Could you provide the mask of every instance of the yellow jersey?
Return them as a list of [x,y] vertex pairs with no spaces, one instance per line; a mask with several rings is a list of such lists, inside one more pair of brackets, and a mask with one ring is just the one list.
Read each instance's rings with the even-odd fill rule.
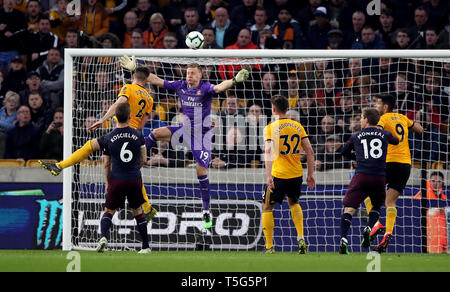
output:
[[142,121],[145,115],[150,114],[152,110],[153,106],[153,99],[151,95],[147,91],[144,87],[136,84],[127,84],[120,89],[119,97],[124,96],[129,100],[127,101],[130,105],[131,114],[131,118],[129,124],[133,129],[141,130],[143,127]]
[[264,141],[272,141],[272,157],[273,161],[272,170],[272,176],[277,178],[286,179],[294,178],[303,176],[303,168],[300,160],[301,146],[301,140],[308,137],[302,125],[294,120],[284,118],[275,121],[266,126],[264,130]]
[[414,122],[407,118],[405,115],[397,113],[390,112],[382,115],[378,123],[379,126],[383,127],[383,129],[392,133],[394,137],[398,138],[400,142],[396,145],[389,144],[387,152],[386,162],[394,162],[407,164],[411,164],[411,156],[408,138],[409,129],[414,125]]

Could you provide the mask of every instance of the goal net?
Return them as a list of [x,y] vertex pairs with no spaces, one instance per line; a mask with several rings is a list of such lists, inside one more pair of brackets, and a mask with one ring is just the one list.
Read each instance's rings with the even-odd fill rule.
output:
[[[231,78],[243,67],[250,72],[249,80],[212,98],[211,113],[213,141],[209,173],[213,227],[207,231],[203,227],[200,188],[190,147],[184,143],[160,143],[148,152],[148,164],[142,169],[143,181],[151,203],[159,212],[148,226],[150,247],[155,250],[259,250],[265,245],[261,219],[261,206],[266,180],[263,157],[263,128],[272,120],[270,97],[277,93],[288,97],[290,107],[287,117],[299,121],[304,127],[315,150],[317,187],[308,190],[305,181],[299,202],[303,210],[305,238],[309,251],[337,251],[340,233],[340,219],[343,209],[342,200],[354,170],[351,162],[339,155],[339,150],[351,135],[360,129],[360,115],[363,107],[374,106],[378,94],[390,94],[396,97],[398,111],[421,123],[426,131],[422,134],[409,133],[409,137],[413,166],[409,181],[397,204],[398,214],[394,230],[395,238],[388,250],[394,252],[423,252],[427,241],[426,209],[430,207],[446,207],[446,200],[413,199],[418,192],[426,193],[426,183],[433,170],[444,173],[444,194],[448,183],[448,136],[450,57],[446,51],[336,51],[230,50],[102,50],[68,49],[65,53],[65,158],[88,140],[101,136],[113,129],[114,121],[108,121],[94,132],[87,132],[87,127],[100,118],[117,98],[120,88],[130,80],[130,74],[120,67],[118,61],[121,55],[136,55],[138,65],[144,65],[161,78],[169,81],[185,79],[186,65],[195,62],[202,66],[204,80],[216,84]],[[105,181],[100,152],[79,165],[64,171],[64,249],[94,248],[100,237],[99,224],[105,201]],[[145,136],[154,128],[182,124],[185,119],[176,95],[166,90],[148,85],[147,89],[155,101],[152,117],[143,130]],[[140,239],[131,211],[125,208],[118,211],[113,218],[109,248],[117,250],[133,250],[141,247]],[[280,251],[297,251],[297,234],[286,202],[275,207],[274,248]],[[352,251],[360,251],[361,232],[368,218],[363,204],[354,217],[349,242]],[[380,221],[385,224],[385,212],[383,208]],[[306,172],[306,158],[303,154],[302,161]]]

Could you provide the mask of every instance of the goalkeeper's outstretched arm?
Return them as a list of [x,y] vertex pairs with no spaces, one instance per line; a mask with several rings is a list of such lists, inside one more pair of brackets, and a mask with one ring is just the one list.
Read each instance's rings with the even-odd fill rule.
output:
[[241,83],[247,80],[249,76],[249,72],[245,69],[243,69],[239,71],[233,79],[226,80],[215,86],[214,85],[214,90],[216,93],[220,93],[225,91],[233,87],[235,84],[240,83]]
[[[131,58],[126,55],[125,55],[121,57],[120,58],[119,62],[122,68],[127,70],[133,73],[136,69],[137,65],[136,64],[136,60],[135,56],[132,56]],[[157,86],[161,88],[164,87],[164,80],[152,73],[151,72],[147,80],[151,85],[153,85]]]

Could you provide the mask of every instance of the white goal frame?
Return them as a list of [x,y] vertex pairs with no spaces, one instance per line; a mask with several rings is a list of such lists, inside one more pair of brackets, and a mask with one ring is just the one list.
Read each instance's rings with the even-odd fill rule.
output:
[[[437,59],[444,58],[450,59],[450,50],[223,50],[217,49],[205,50],[177,49],[173,50],[159,49],[92,49],[84,48],[82,49],[65,49],[64,52],[64,118],[64,146],[63,153],[65,158],[72,154],[73,117],[72,114],[72,94],[73,86],[72,82],[73,74],[74,57],[88,56],[99,57],[118,57],[123,55],[145,57],[167,57],[190,58],[297,58],[311,59],[324,58],[328,59],[337,58],[429,58]],[[73,171],[71,167],[64,170],[63,175],[63,230],[62,249],[65,251],[73,249],[71,241],[72,223],[71,217],[72,201],[72,183]],[[448,174],[446,183],[448,184]]]

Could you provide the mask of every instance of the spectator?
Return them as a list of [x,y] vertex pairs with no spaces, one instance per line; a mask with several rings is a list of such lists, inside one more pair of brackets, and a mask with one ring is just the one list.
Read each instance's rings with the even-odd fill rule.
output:
[[299,24],[292,16],[291,12],[287,6],[282,6],[279,11],[277,19],[272,26],[272,31],[275,36],[282,41],[282,45],[284,49],[302,49],[307,48],[307,45],[303,35],[303,33]]
[[202,33],[204,37],[204,42],[203,49],[219,49],[219,47],[216,42],[215,40],[216,36],[215,33],[215,29],[209,27],[205,27],[202,32]]
[[130,42],[131,48],[145,48],[143,38],[143,33],[142,29],[138,28],[134,28],[131,34],[131,44]]
[[362,109],[366,107],[373,106],[374,106],[376,101],[372,97],[372,84],[376,82],[368,75],[362,75],[358,77],[354,87],[353,86],[354,100],[355,105],[361,108]]
[[[282,49],[282,46],[281,41],[278,40],[273,38],[271,29],[263,29],[259,34],[259,38],[258,45],[260,49]],[[275,48],[271,46],[270,41],[272,41],[274,45],[278,46]],[[268,45],[267,47],[266,43],[266,40],[268,40],[269,38]],[[276,44],[274,43],[278,41],[278,43]]]
[[28,101],[31,117],[31,122],[40,135],[42,134],[51,122],[53,118],[53,111],[48,108],[46,103],[42,97],[38,92],[31,92],[29,95]]
[[423,46],[424,44],[425,31],[429,17],[427,10],[422,6],[418,6],[414,11],[414,24],[408,28],[409,32],[408,33],[411,38],[413,47],[419,46]]
[[299,94],[299,87],[300,89],[299,81],[297,73],[297,71],[293,69],[288,72],[287,77],[287,88],[282,87],[283,89],[280,93],[288,98],[289,106],[290,108],[294,108],[298,106]]
[[352,49],[369,49],[373,50],[378,49],[384,49],[387,47],[386,46],[382,39],[381,39],[379,35],[375,34],[375,32],[373,28],[369,26],[365,26],[361,31],[361,39],[362,40],[353,42],[352,47]]
[[40,1],[36,0],[28,0],[26,4],[26,11],[25,13],[27,21],[27,30],[30,32],[34,32],[34,33],[38,32],[39,28],[39,22],[40,16],[42,11],[41,10]]
[[199,23],[199,15],[198,11],[194,8],[187,8],[184,13],[184,16],[185,24],[179,27],[177,31],[177,39],[181,40],[179,43],[179,47],[182,48],[187,48],[187,47],[184,41],[187,35],[192,31],[196,31],[200,32],[203,30],[203,26]]
[[348,125],[350,124],[350,118],[353,116],[354,112],[354,104],[353,97],[351,91],[352,90],[346,89],[344,94],[343,94],[342,98],[339,99],[339,104],[336,105],[336,111],[335,118],[337,121],[337,125],[341,127],[343,129]]
[[262,81],[262,89],[254,92],[254,98],[248,101],[247,107],[257,103],[263,110],[265,116],[269,117],[273,116],[272,115],[271,107],[272,108],[270,100],[273,95],[279,94],[279,91],[276,78],[274,74],[269,72],[265,72],[263,76]]
[[129,7],[128,6],[128,0],[123,0],[119,1],[113,0],[108,0],[106,1],[102,0],[102,4],[104,4],[104,10],[107,17],[108,27],[108,31],[116,35],[120,35],[120,27],[123,22],[125,8]]
[[19,92],[24,89],[25,89],[25,82],[27,74],[23,62],[22,58],[19,56],[17,56],[12,59],[10,66],[11,68],[5,76],[4,78],[4,82],[5,90],[10,90],[15,92]]
[[133,29],[137,28],[138,21],[138,17],[137,13],[133,10],[129,10],[131,11],[126,12],[123,19],[123,25],[121,29],[121,31],[119,35],[119,39],[121,40],[123,48],[131,48],[131,37]]
[[154,2],[150,0],[138,0],[136,5],[136,9],[135,10],[138,16],[138,26],[144,31],[148,29],[150,17],[155,13],[159,12],[159,9],[156,4],[152,3]]
[[146,165],[151,166],[177,167],[184,167],[186,162],[185,151],[181,150],[172,149],[170,142],[164,141],[158,141],[158,147],[152,148],[151,154],[146,162]]
[[6,139],[5,158],[8,159],[14,159],[21,158],[26,160],[34,158],[38,158],[38,147],[36,147],[37,141],[40,141],[40,133],[36,129],[31,122],[31,118],[30,111],[29,107],[23,105],[19,107],[17,114],[17,121],[14,128],[9,131]]
[[307,37],[310,48],[315,49],[326,49],[328,44],[328,33],[332,28],[330,24],[329,17],[327,13],[327,9],[321,6],[316,9],[314,13],[315,19],[315,23],[309,27],[307,33]]
[[182,0],[170,0],[167,4],[163,6],[162,11],[167,20],[167,27],[168,25],[170,31],[172,31],[176,32],[178,28],[182,25],[184,17],[184,12],[188,7],[188,5],[186,1]]
[[389,49],[393,47],[396,28],[394,24],[394,19],[393,14],[391,9],[387,8],[382,10],[380,15],[379,18],[379,27],[377,31],[376,30],[376,34],[380,35],[380,36],[382,40],[385,44],[387,49]]
[[65,42],[61,45],[62,50],[66,48],[78,48],[79,38],[79,34],[76,28],[72,27],[69,27],[66,32],[65,38]]
[[404,28],[401,28],[396,31],[395,41],[392,47],[392,49],[408,49],[410,46],[410,37],[408,33],[408,30]]
[[39,28],[38,32],[34,33],[29,33],[27,41],[28,50],[27,71],[35,70],[45,61],[50,48],[57,48],[59,43],[58,37],[51,32],[51,27],[49,18],[45,16],[41,16],[39,22]]
[[344,137],[343,141],[348,141],[348,140],[352,135],[360,130],[361,130],[361,126],[360,122],[361,118],[361,110],[355,110],[352,117],[350,119],[349,124],[345,124],[343,129],[344,133],[343,137]]
[[[433,105],[440,114],[441,114],[442,118],[441,122],[445,123],[448,121],[449,111],[449,104],[450,100],[449,95],[442,90],[441,83],[441,77],[438,72],[430,71],[425,73],[424,100],[432,100]],[[439,125],[440,129],[444,130],[443,124],[438,124],[433,121],[434,125]]]
[[344,79],[344,87],[347,88],[352,88],[354,83],[355,83],[362,72],[362,62],[360,58],[350,58],[348,62],[348,69],[345,74]]
[[16,9],[24,13],[26,13],[27,6],[27,2],[29,1],[23,0],[15,0],[14,3],[15,1],[14,5],[14,9]]
[[[55,6],[50,10],[49,15],[50,22],[51,26],[51,32],[58,36],[60,46],[66,42],[66,35],[69,34],[68,30],[71,29],[72,34],[74,28],[78,35],[78,33],[74,27],[73,27],[76,21],[76,16],[69,16],[67,13],[67,6],[69,2],[68,0],[57,0]],[[77,46],[71,46],[75,48]]]
[[[309,0],[307,6],[301,10],[299,12],[298,18],[301,24],[301,28],[302,28],[304,34],[308,33],[307,32],[307,29],[315,23],[315,16],[314,14],[316,10],[319,6],[322,6],[323,2],[322,0]],[[273,23],[276,19],[276,16],[272,21]]]
[[257,7],[254,12],[253,18],[254,22],[255,23],[251,25],[246,28],[249,28],[251,32],[251,39],[253,43],[259,46],[260,44],[260,35],[263,30],[270,30],[271,28],[269,24],[267,22],[267,14],[265,9],[261,7]]
[[[444,179],[444,174],[440,171],[434,171],[432,172],[431,172],[429,180],[427,180],[426,185],[426,198],[429,199],[434,199],[447,200],[447,196],[445,195],[443,191],[444,183],[445,177]],[[422,197],[421,191],[420,190],[415,194],[414,199],[421,199]]]
[[330,22],[333,27],[339,28],[342,30],[346,29],[352,25],[352,14],[355,8],[350,6],[352,5],[348,1],[340,0],[332,0],[328,2],[328,7],[330,18]]
[[20,98],[20,105],[28,105],[28,99],[30,92],[36,91],[40,93],[40,94],[44,99],[45,100],[49,100],[49,93],[44,90],[41,86],[41,81],[39,73],[36,71],[31,71],[27,73],[26,85],[25,89],[19,92]]
[[318,106],[324,109],[328,115],[335,115],[335,105],[340,104],[340,98],[343,93],[341,89],[336,87],[336,78],[335,74],[332,70],[328,70],[324,72],[324,87],[316,89],[313,97],[316,98],[316,102]]
[[438,43],[439,37],[438,31],[433,27],[428,27],[425,31],[425,41],[422,45],[422,47],[419,43],[417,47],[419,49],[431,49],[429,50],[438,49],[446,49],[450,48],[447,44],[442,43]]
[[267,117],[263,115],[263,111],[260,105],[254,104],[249,107],[246,119],[247,124],[246,131],[246,142],[247,148],[246,153],[247,161],[247,165],[253,168],[258,168],[262,166],[264,145],[263,136],[264,125],[267,125]]
[[236,6],[232,9],[230,17],[232,23],[233,23],[237,26],[242,29],[243,28],[250,27],[254,22],[254,18],[256,7],[257,7],[256,0],[242,0],[242,4]]
[[352,16],[352,27],[343,31],[344,35],[344,48],[351,48],[352,44],[355,42],[359,41],[361,38],[361,31],[364,26],[366,22],[366,18],[364,13],[360,11],[355,11]]
[[[249,29],[242,29],[239,33],[236,43],[232,45],[226,47],[225,49],[258,49],[260,48],[251,42],[251,33]],[[218,70],[220,75],[223,80],[227,79],[231,79],[234,77],[235,73],[244,68],[240,65],[234,65],[228,64],[226,65],[219,65]],[[252,66],[254,69],[261,70],[262,68],[260,64],[256,64]]]
[[226,9],[228,8],[228,3],[223,0],[206,0],[206,2],[204,5],[204,10],[202,6],[199,10],[201,21],[202,24],[212,23],[215,19],[216,10],[222,7]]
[[161,13],[154,13],[150,18],[150,26],[148,30],[144,31],[144,45],[149,48],[156,48],[160,49],[165,47],[163,42],[164,36],[169,30],[165,23],[165,19]]
[[43,134],[40,140],[40,157],[46,159],[54,159],[59,161],[63,159],[63,146],[64,124],[64,115],[63,108],[57,108],[54,113],[53,120]]
[[78,30],[82,31],[88,36],[98,37],[103,34],[108,32],[110,27],[109,22],[108,14],[104,6],[97,0],[88,0],[83,2],[81,8],[81,16],[78,20],[76,24]]
[[215,12],[215,20],[211,22],[210,26],[215,29],[216,38],[216,42],[219,48],[224,48],[228,46],[232,45],[236,42],[240,29],[230,21],[228,12],[224,7],[218,7]]
[[324,171],[336,169],[350,168],[350,162],[344,158],[341,154],[341,152],[343,145],[342,139],[340,135],[331,135],[326,138],[325,147],[325,153],[318,153],[317,158],[315,162],[315,169],[319,171]]
[[245,110],[240,107],[237,97],[231,95],[227,97],[225,104],[225,108],[220,112],[220,116],[222,119],[222,124],[226,127],[232,125],[234,126],[237,122],[238,124],[238,117],[239,115],[242,119],[246,116]]
[[395,81],[397,71],[397,64],[392,61],[392,58],[379,58],[378,62],[380,66],[373,66],[371,72],[371,76],[376,80],[375,92],[389,92],[392,86]]
[[49,98],[47,101],[49,102],[48,106],[54,110],[58,107],[62,107],[64,97],[63,93],[64,87],[64,63],[62,59],[61,54],[59,50],[55,48],[51,48],[48,53],[46,60],[37,70],[41,80],[41,87],[49,94]]
[[450,9],[448,13],[447,23],[440,33],[439,36],[439,44],[441,44],[444,46],[450,47]]
[[3,102],[3,106],[0,110],[0,158],[4,158],[5,148],[5,144],[7,132],[13,129],[17,120],[17,110],[19,106],[19,99],[20,99],[18,94],[12,91],[8,91]]
[[115,34],[111,33],[108,32],[99,36],[96,41],[99,46],[103,48],[122,48],[122,45],[120,40]]
[[318,127],[321,122],[321,116],[323,116],[323,113],[318,111],[319,107],[317,106],[315,98],[309,96],[303,91],[300,92],[299,105],[300,123],[304,126],[307,133],[310,137],[315,137],[318,131]]
[[325,116],[321,119],[321,123],[318,131],[315,137],[313,137],[314,143],[310,143],[315,146],[315,153],[320,154],[324,154],[325,152],[325,146],[327,138],[331,135],[342,134],[342,128],[338,126],[337,127],[336,120],[331,116],[326,115],[328,116]]
[[3,6],[0,10],[0,17],[1,21],[0,28],[0,71],[7,72],[10,68],[10,62],[13,58],[19,54],[19,49],[21,49],[21,32],[26,31],[27,24],[25,14],[13,8],[14,6],[14,0],[3,0]]
[[225,149],[218,151],[213,150],[212,154],[211,167],[217,169],[229,169],[239,167],[245,167],[246,165],[245,145],[244,144],[245,139],[239,128],[233,127],[228,130],[226,134],[226,142]]
[[446,23],[448,14],[450,11],[450,6],[448,2],[449,1],[436,0],[432,0],[425,3],[424,2],[424,7],[429,13],[429,18],[427,24],[428,25],[436,28],[438,32],[442,30]]
[[324,87],[323,82],[323,78],[324,78],[323,74],[324,72],[327,68],[329,63],[328,60],[317,60],[319,61],[314,61],[312,64],[312,68],[306,72],[306,81],[303,87],[301,88],[309,90],[314,90],[317,88],[322,88]]
[[339,29],[331,29],[327,34],[327,49],[343,49],[343,32]]
[[4,99],[4,97],[6,93],[6,88],[4,82],[3,72],[1,70],[0,72],[0,104],[2,104]]

